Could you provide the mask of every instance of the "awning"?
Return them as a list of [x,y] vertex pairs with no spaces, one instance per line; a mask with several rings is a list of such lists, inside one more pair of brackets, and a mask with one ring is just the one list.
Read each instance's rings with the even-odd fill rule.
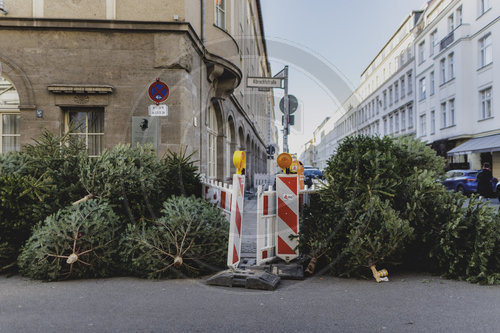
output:
[[464,143],[454,148],[447,153],[449,155],[462,155],[472,153],[494,152],[500,151],[500,134],[495,134],[497,135],[492,135],[488,136],[475,138],[471,139]]

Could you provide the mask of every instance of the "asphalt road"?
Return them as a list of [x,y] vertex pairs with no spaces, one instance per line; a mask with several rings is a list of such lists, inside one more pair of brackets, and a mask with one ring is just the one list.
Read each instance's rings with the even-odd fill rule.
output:
[[121,278],[43,283],[16,276],[9,278],[0,275],[0,332],[325,332],[329,331],[352,332],[497,332],[500,325],[500,286],[481,286],[424,275],[400,275],[391,277],[391,281],[379,284],[369,280],[342,279],[327,277],[310,279],[303,281],[282,281],[278,289],[272,292],[207,286],[200,280],[183,280],[151,281],[132,278]]

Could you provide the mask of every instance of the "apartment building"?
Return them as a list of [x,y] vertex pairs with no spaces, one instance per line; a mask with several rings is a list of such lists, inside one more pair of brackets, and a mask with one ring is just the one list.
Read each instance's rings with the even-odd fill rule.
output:
[[[500,35],[500,5],[491,0],[434,0],[428,2],[423,10],[415,11],[408,16],[361,75],[361,84],[347,101],[335,112],[336,116],[333,135],[324,135],[329,140],[327,146],[335,147],[346,137],[352,135],[412,135],[425,142],[448,160],[447,168],[468,168],[479,169],[484,162],[492,164],[494,176],[500,177],[500,126],[493,97],[499,95],[500,67],[494,63],[500,58],[500,49],[495,47],[495,36]],[[315,149],[324,143],[320,142],[315,143]]]
[[397,30],[363,72],[361,76],[361,84],[337,112],[343,115],[335,122],[334,131],[333,147],[337,146],[345,137],[352,135],[414,135],[416,130],[415,121],[415,68],[414,45],[415,33],[422,11],[415,11],[408,15]]
[[[0,78],[0,153],[20,149],[42,133],[44,129],[60,134],[68,131],[85,142],[91,155],[97,155],[119,143],[151,142],[161,156],[167,150],[178,151],[182,146],[195,153],[201,173],[220,181],[229,179],[234,170],[231,157],[236,149],[246,150],[248,174],[267,171],[266,148],[268,136],[277,137],[277,130],[269,116],[274,117],[272,92],[245,88],[246,76],[271,76],[265,41],[259,0],[232,1],[220,0],[185,0],[171,1],[149,0],[139,3],[129,0],[3,0],[0,15],[0,63],[2,70]],[[157,78],[169,87],[168,99],[161,104],[168,104],[168,116],[154,117],[149,115],[148,108],[154,104],[149,95],[149,87]],[[148,138],[138,126],[148,120],[150,133]]]
[[495,175],[500,175],[500,123],[493,98],[500,95],[500,66],[495,62],[500,60],[500,50],[495,48],[495,36],[500,36],[500,3],[488,0],[436,0],[430,2],[419,25],[420,32],[414,42],[418,49],[422,48],[422,59],[416,63],[416,80],[418,87],[416,107],[418,120],[417,137],[431,145],[441,156],[448,156],[449,168],[459,167],[479,169],[485,161],[493,165]]

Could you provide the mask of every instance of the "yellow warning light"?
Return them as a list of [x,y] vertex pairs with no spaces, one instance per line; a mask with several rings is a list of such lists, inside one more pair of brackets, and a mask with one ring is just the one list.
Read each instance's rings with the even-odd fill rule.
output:
[[233,155],[233,163],[237,170],[237,174],[245,174],[246,165],[246,161],[245,152],[243,151],[235,151]]
[[287,153],[282,153],[278,155],[277,159],[277,163],[280,168],[284,170],[285,173],[287,173],[286,170],[287,169],[292,165],[293,160],[291,155]]

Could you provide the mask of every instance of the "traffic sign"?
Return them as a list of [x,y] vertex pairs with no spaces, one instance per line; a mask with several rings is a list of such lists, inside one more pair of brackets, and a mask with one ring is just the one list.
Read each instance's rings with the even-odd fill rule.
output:
[[148,92],[151,99],[158,104],[164,101],[168,98],[169,94],[169,89],[167,85],[158,78],[157,80],[150,85]]
[[[297,110],[298,106],[298,102],[297,98],[293,95],[288,95],[289,106],[288,110],[289,114],[292,114]],[[284,96],[280,101],[280,102],[279,106],[281,111],[284,112]]]
[[248,77],[247,80],[247,87],[262,88],[281,88],[281,86],[282,78],[259,77]]

